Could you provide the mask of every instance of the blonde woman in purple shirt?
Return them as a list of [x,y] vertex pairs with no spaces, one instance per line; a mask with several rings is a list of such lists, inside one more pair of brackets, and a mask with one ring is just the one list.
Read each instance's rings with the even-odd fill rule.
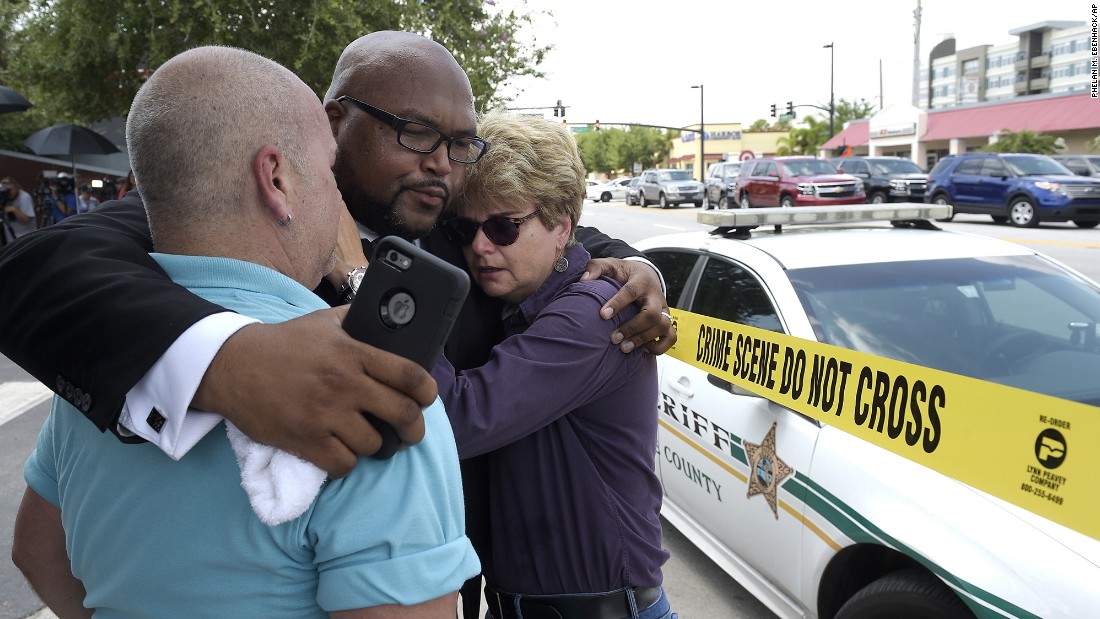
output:
[[611,320],[600,319],[598,310],[620,287],[610,279],[579,281],[590,254],[573,238],[583,204],[585,170],[572,135],[560,125],[543,119],[490,112],[477,130],[491,145],[483,159],[469,169],[465,189],[455,202],[455,214],[445,225],[450,237],[461,246],[473,280],[487,293],[508,303],[502,318],[507,336],[483,367],[457,372],[441,357],[433,372],[453,427],[461,458],[489,454],[490,547],[482,557],[488,605],[492,619],[674,619],[663,589],[661,567],[669,555],[661,546],[661,489],[654,469],[658,395],[655,359],[645,350],[626,355],[608,344],[611,331],[638,312],[634,307]]

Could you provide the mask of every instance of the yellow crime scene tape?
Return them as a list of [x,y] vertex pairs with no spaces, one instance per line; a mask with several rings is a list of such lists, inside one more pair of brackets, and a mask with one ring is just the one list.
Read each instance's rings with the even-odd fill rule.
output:
[[861,439],[1093,538],[1100,540],[1100,411],[1096,407],[718,319],[673,309],[673,322],[679,337],[667,354],[804,415],[847,432]]

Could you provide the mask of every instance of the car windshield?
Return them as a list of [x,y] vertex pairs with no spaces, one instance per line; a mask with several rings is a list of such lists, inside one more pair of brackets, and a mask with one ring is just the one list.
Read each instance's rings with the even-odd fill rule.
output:
[[869,162],[877,174],[889,175],[890,174],[919,173],[923,174],[925,172],[912,161],[904,159],[898,159],[896,160],[878,160]]
[[899,262],[810,268],[788,272],[821,342],[1093,405],[1100,406],[1100,290],[1066,274],[1063,270],[1036,256],[1018,256]]
[[685,170],[671,170],[667,171],[663,171],[658,174],[658,181],[679,181],[692,180],[692,177],[689,171]]
[[807,160],[785,161],[780,163],[786,170],[788,176],[798,176],[815,175],[834,174],[838,173],[835,167],[830,163],[826,161],[818,159],[805,159]]
[[1054,175],[1074,175],[1064,165],[1052,159],[1044,157],[1005,157],[1004,160],[1016,175],[1021,176]]

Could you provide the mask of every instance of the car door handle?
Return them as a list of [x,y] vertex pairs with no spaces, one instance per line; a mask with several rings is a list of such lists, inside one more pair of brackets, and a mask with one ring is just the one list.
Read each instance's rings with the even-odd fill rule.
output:
[[694,397],[694,389],[691,388],[689,379],[685,376],[681,376],[677,381],[668,381],[668,385],[675,391],[681,394],[683,397],[690,398]]

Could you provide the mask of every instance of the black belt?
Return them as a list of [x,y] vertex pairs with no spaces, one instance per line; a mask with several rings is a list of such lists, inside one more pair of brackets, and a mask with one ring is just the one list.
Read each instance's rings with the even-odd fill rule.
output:
[[[493,619],[548,619],[622,619],[630,616],[630,606],[626,589],[604,594],[576,596],[538,595],[521,595],[506,593],[487,585],[485,595]],[[633,589],[637,611],[641,611],[651,606],[661,597],[661,587],[635,588]],[[520,597],[519,606],[522,615],[516,613],[515,599]]]

